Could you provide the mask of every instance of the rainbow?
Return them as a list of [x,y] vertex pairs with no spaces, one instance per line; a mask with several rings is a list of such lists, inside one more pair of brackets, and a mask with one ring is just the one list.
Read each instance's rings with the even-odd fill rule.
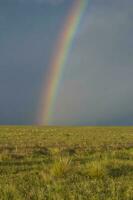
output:
[[46,81],[43,86],[42,91],[44,90],[44,86],[47,90],[48,91],[42,92],[41,99],[39,115],[39,124],[45,125],[49,125],[50,124],[51,116],[53,112],[54,108],[54,103],[55,103],[58,90],[58,88],[61,78],[68,56],[70,50],[76,33],[80,24],[83,15],[87,6],[88,2],[88,0],[76,0],[72,1],[74,2],[69,12],[65,22],[64,25],[63,29],[60,34],[56,44],[55,50],[53,55],[51,61],[49,68],[50,69],[48,77]]

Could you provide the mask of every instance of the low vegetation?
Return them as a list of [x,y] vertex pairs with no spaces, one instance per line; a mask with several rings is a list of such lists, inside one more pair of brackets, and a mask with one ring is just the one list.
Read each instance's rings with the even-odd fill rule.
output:
[[0,128],[0,200],[79,200],[133,200],[133,127],[29,127],[12,127],[4,126]]

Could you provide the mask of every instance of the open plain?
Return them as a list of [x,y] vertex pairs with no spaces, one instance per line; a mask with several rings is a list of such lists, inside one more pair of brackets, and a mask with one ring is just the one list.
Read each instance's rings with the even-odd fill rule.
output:
[[48,127],[26,126],[1,126],[0,129],[0,200],[79,200],[83,199],[88,200],[133,200],[133,127]]

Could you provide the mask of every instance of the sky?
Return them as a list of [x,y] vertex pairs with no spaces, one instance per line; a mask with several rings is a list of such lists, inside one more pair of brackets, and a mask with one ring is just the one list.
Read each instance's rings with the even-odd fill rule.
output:
[[[74,38],[61,79],[57,92],[57,97],[55,103],[50,125],[133,125],[133,32],[133,0],[88,0],[88,5]],[[0,124],[3,125],[7,124],[12,125],[24,125],[37,124],[37,118],[39,107],[40,98],[42,91],[42,86],[48,74],[49,67],[55,47],[57,39],[64,25],[65,20],[72,6],[73,0],[0,0]],[[43,85],[44,91],[48,89]]]

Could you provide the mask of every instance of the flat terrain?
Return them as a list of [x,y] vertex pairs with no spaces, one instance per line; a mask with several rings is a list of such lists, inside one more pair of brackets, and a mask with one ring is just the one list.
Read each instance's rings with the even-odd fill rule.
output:
[[29,127],[7,127],[1,126],[0,129],[0,200],[70,200],[121,200],[133,200],[133,127]]

